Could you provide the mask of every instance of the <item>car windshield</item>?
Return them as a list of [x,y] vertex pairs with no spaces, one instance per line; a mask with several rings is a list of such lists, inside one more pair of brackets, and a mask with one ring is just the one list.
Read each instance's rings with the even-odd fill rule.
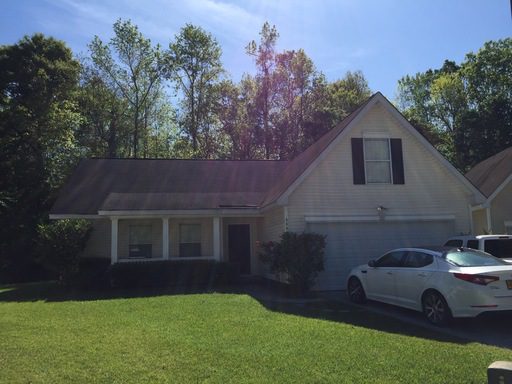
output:
[[484,252],[464,248],[460,248],[456,250],[451,250],[446,253],[444,257],[447,261],[455,265],[462,267],[492,266],[509,265],[504,261]]
[[496,257],[501,258],[512,258],[512,239],[508,239],[490,239],[485,241],[484,248],[485,252],[489,253]]

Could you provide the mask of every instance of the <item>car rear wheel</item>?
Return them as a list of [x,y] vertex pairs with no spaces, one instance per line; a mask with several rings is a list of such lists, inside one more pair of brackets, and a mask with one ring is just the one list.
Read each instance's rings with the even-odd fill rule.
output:
[[350,301],[355,302],[353,303],[361,304],[366,302],[366,295],[363,287],[362,284],[359,279],[355,277],[351,277],[349,280],[347,288],[348,294]]
[[424,296],[422,302],[423,312],[429,322],[435,325],[444,325],[448,324],[452,317],[450,309],[446,301],[442,295],[435,291],[428,291]]

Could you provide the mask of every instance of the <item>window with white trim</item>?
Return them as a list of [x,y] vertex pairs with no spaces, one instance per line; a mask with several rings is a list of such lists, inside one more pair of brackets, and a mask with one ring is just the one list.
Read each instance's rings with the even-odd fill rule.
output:
[[366,183],[381,183],[390,184],[392,181],[392,169],[391,158],[390,141],[386,138],[364,138],[364,154],[366,177]]
[[152,258],[152,225],[129,225],[129,258]]
[[201,256],[201,224],[180,224],[180,236],[179,253],[180,257],[197,257]]

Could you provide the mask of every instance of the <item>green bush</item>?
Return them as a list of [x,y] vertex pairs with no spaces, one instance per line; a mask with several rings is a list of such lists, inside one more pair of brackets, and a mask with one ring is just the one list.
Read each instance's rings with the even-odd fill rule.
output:
[[92,228],[90,222],[83,220],[68,219],[55,221],[47,224],[39,224],[38,230],[37,260],[47,269],[57,274],[60,282],[68,286],[77,275],[79,270],[80,253],[84,249],[90,234]]
[[323,271],[324,267],[324,262],[325,236],[313,233],[303,233],[299,234],[291,232],[284,232],[281,236],[281,242],[267,242],[262,244],[262,253],[259,255],[262,262],[268,265],[273,273],[284,274],[287,281],[293,289],[301,293],[306,292],[314,285],[318,272]]
[[218,262],[211,260],[165,260],[161,261],[147,261],[119,263],[112,265],[109,272],[109,276],[112,286],[127,288],[148,287],[169,287],[173,286],[204,287],[226,284],[234,282],[237,278],[236,266],[229,263],[222,262]]

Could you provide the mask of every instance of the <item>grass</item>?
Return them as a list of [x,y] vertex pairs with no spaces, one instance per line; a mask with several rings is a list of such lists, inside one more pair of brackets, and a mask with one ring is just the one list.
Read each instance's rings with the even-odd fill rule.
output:
[[229,293],[171,294],[164,292],[132,293],[127,296],[150,295],[146,297],[124,297],[127,293],[81,296],[63,293],[51,285],[33,285],[0,289],[0,382],[5,383],[233,383],[302,382],[365,383],[486,383],[486,367],[495,360],[512,360],[511,350],[451,339],[436,333],[338,304],[313,304],[306,306],[260,303],[249,295]]

